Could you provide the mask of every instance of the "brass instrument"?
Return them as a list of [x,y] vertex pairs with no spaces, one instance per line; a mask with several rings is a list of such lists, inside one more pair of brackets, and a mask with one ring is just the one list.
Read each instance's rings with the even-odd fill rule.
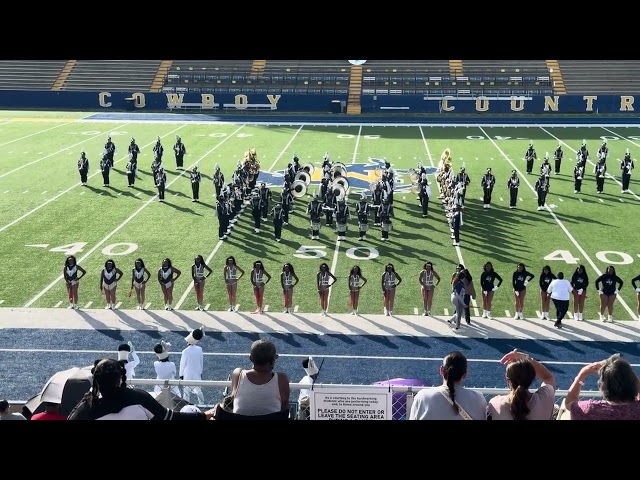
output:
[[[292,184],[291,189],[291,193],[294,198],[300,198],[304,197],[307,192],[307,185],[304,181],[300,180],[295,180]],[[302,172],[297,172],[300,173]]]
[[309,174],[306,170],[302,169],[295,174],[294,181],[293,183],[300,181],[304,183],[306,187],[307,186],[311,183],[311,174]]
[[334,182],[331,187],[335,198],[337,202],[339,202],[346,199],[346,198],[348,191],[348,183],[346,188],[342,185],[344,184]]
[[241,163],[242,168],[248,172],[248,181],[251,182],[256,179],[260,172],[260,163],[257,157],[257,153],[255,148],[251,148],[249,151],[245,152],[244,157]]

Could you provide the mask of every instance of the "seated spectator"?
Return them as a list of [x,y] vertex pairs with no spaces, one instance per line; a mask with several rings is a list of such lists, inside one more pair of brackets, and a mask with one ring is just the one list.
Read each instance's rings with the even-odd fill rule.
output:
[[176,412],[163,406],[146,391],[136,388],[127,388],[126,381],[126,369],[122,362],[112,359],[97,360],[92,370],[93,378],[92,388],[74,409],[69,416],[68,420],[207,420],[213,418],[214,410],[197,413],[188,413]]
[[460,352],[456,351],[448,354],[444,359],[443,364],[440,368],[440,373],[445,383],[439,387],[422,389],[415,395],[410,414],[409,420],[487,420],[487,401],[482,393],[465,388],[463,384],[467,376],[467,358]]
[[[616,354],[603,361],[592,363],[582,368],[569,389],[564,403],[571,416],[571,420],[636,420],[640,419],[640,402],[638,401],[640,389],[640,381],[629,362],[618,354]],[[580,391],[587,377],[599,374],[598,387],[603,395],[603,399],[579,400]]]
[[[506,370],[507,383],[510,390],[510,394],[495,396],[489,400],[488,409],[488,418],[494,420],[551,420],[554,409],[555,392],[557,385],[554,375],[542,364],[525,353],[514,350],[507,354],[501,359],[501,363],[507,365]],[[541,385],[534,393],[530,392],[529,388],[536,378],[540,379]]]
[[45,411],[41,413],[37,413],[30,418],[30,420],[67,420],[66,416],[60,413],[61,404],[48,402],[44,402]]
[[14,413],[10,412],[10,403],[6,400],[0,400],[0,420],[27,420],[22,414],[18,413]]
[[278,357],[275,345],[269,340],[257,340],[251,345],[250,360],[254,367],[248,371],[237,367],[232,374],[232,381],[233,413],[249,416],[254,416],[270,414],[282,411],[289,410],[290,389],[288,376],[282,372],[274,372],[275,361]]

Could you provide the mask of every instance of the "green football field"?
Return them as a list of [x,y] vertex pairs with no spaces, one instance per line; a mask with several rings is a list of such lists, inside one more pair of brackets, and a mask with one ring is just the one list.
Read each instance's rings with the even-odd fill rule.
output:
[[[451,309],[448,283],[456,264],[462,262],[478,280],[484,263],[490,261],[506,282],[494,295],[493,316],[513,315],[513,298],[510,282],[516,263],[523,262],[537,278],[545,264],[569,277],[578,264],[584,264],[591,280],[586,318],[597,319],[598,301],[593,283],[607,265],[614,265],[624,283],[614,316],[618,320],[636,319],[636,294],[629,281],[640,273],[640,251],[637,228],[640,187],[632,176],[631,194],[621,194],[619,161],[629,147],[634,158],[640,150],[640,127],[435,126],[381,126],[269,125],[181,122],[178,114],[163,122],[89,120],[91,113],[0,112],[0,307],[66,307],[68,302],[61,276],[65,256],[73,253],[88,274],[80,283],[80,307],[104,308],[99,286],[100,270],[109,257],[126,273],[117,290],[121,309],[135,308],[135,297],[127,298],[134,259],[142,257],[153,276],[146,291],[149,309],[163,309],[162,295],[155,274],[166,256],[183,272],[173,291],[177,310],[193,310],[196,304],[189,273],[195,255],[202,254],[214,272],[205,289],[205,304],[211,312],[228,308],[221,267],[230,254],[248,273],[254,260],[261,259],[275,280],[267,286],[265,302],[272,313],[284,310],[278,279],[283,263],[291,261],[300,280],[293,297],[297,313],[320,311],[314,277],[321,262],[326,262],[339,280],[330,295],[329,313],[349,313],[346,277],[352,265],[358,264],[369,281],[361,293],[360,312],[381,314],[383,307],[380,280],[385,263],[392,262],[404,282],[398,287],[394,315],[423,314],[418,276],[424,262],[431,260],[444,283],[436,290],[433,313],[440,316]],[[271,223],[266,223],[260,234],[254,233],[251,213],[245,210],[228,240],[218,241],[211,175],[217,162],[228,180],[242,154],[255,146],[265,182],[273,183],[274,200],[280,197],[282,178],[278,175],[297,152],[303,164],[310,162],[319,167],[325,152],[349,168],[351,213],[361,191],[368,188],[380,159],[388,159],[398,172],[394,222],[389,242],[381,242],[379,228],[372,225],[366,241],[358,241],[356,215],[352,215],[346,241],[336,242],[336,232],[323,225],[319,240],[310,240],[306,207],[309,198],[297,199],[294,213],[280,243],[274,241]],[[432,174],[433,195],[428,217],[424,219],[407,171],[421,162],[436,167],[443,149],[450,148],[456,173],[464,162],[470,178],[460,248],[454,248]],[[537,151],[536,173],[546,151],[551,155],[560,142],[565,152],[561,175],[552,176],[546,211],[536,211],[535,175],[526,176],[523,155],[531,139]],[[585,138],[592,162],[604,137],[610,149],[604,195],[596,195],[592,163],[588,165],[581,195],[573,194],[573,172],[575,153]],[[176,171],[172,148],[178,133],[187,147],[186,167],[198,163],[203,174],[199,204],[192,202],[188,172]],[[160,203],[149,172],[156,136],[162,137],[168,180],[166,203]],[[108,132],[118,148],[110,187],[105,188],[97,166]],[[139,177],[134,188],[128,188],[124,170],[127,148],[132,134],[140,147]],[[482,209],[481,176],[489,166],[497,179],[491,210]],[[247,276],[237,290],[240,311],[254,311],[256,302]],[[507,180],[514,167],[521,177],[518,208],[509,210]],[[525,304],[525,316],[532,319],[541,306],[535,278]],[[91,163],[87,187],[80,186],[76,163],[83,148]]]

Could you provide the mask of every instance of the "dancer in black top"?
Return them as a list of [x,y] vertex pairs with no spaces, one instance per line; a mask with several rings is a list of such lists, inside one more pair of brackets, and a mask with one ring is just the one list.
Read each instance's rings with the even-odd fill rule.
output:
[[574,306],[574,318],[578,321],[584,320],[583,315],[585,299],[588,297],[586,293],[589,282],[585,267],[583,265],[579,265],[574,272],[570,281],[572,288],[573,286]]
[[[614,266],[608,266],[605,272],[595,280],[595,285],[598,290],[600,297],[600,320],[603,322],[613,323],[613,307],[618,293],[623,285],[623,281],[616,274]],[[606,320],[604,314],[606,308],[608,311],[608,316]]]
[[517,310],[513,319],[524,319],[523,314],[524,302],[526,295],[526,288],[528,284],[535,276],[526,270],[524,263],[518,263],[515,271],[512,276],[512,284],[514,291],[515,310]]
[[540,291],[541,311],[540,320],[550,320],[549,313],[550,304],[551,300],[550,296],[547,294],[547,290],[552,280],[556,279],[556,276],[552,273],[549,265],[545,265],[543,268],[539,278]]
[[[492,302],[495,292],[500,287],[503,282],[502,277],[495,271],[491,262],[487,262],[484,266],[481,274],[480,281],[482,291],[483,307],[483,311],[482,318],[491,318]],[[498,281],[498,285],[493,285],[496,280]]]

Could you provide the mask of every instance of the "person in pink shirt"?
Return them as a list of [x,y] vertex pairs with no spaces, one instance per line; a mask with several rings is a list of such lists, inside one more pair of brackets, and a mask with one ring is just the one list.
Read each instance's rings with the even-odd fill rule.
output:
[[44,412],[33,415],[29,420],[67,420],[67,417],[61,414],[60,411],[61,405],[56,403],[44,402],[45,408]]

